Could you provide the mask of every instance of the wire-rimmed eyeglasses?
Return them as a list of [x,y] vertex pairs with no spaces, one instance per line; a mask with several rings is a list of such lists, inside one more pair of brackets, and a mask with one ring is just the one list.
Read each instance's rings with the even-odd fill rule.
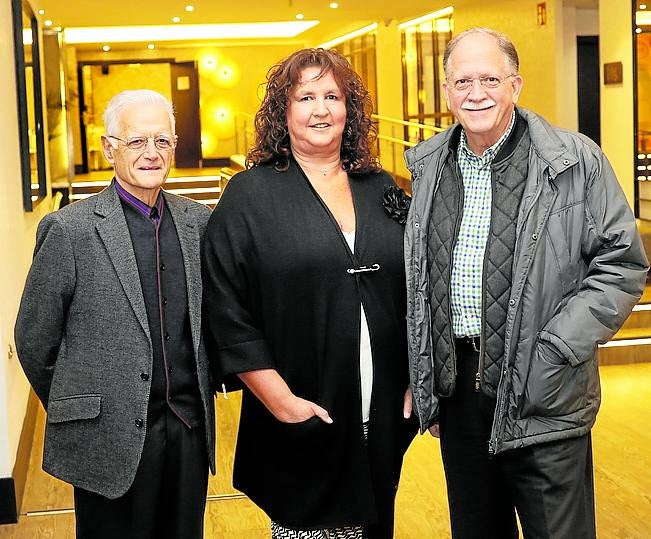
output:
[[473,85],[475,80],[479,81],[481,86],[486,89],[495,89],[497,88],[508,79],[517,75],[515,73],[502,78],[494,76],[486,76],[474,78],[462,78],[454,80],[451,84],[455,91],[460,92],[468,91]]
[[152,137],[136,136],[130,137],[125,140],[115,136],[107,135],[107,138],[115,139],[124,144],[130,151],[141,151],[145,149],[149,141],[152,139],[157,150],[163,151],[172,150],[175,146],[176,142],[175,138],[165,135],[159,135]]

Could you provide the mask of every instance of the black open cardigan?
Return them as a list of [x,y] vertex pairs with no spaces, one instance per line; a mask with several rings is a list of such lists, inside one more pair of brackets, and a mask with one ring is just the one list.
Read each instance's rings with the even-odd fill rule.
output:
[[[394,182],[386,172],[350,176],[356,216],[355,255],[350,251],[338,225],[294,160],[287,171],[279,173],[269,166],[254,167],[233,177],[212,215],[205,234],[204,255],[204,329],[223,377],[258,369],[276,368],[294,393],[326,408],[335,422],[331,426],[316,418],[297,424],[284,424],[275,419],[249,390],[244,390],[234,469],[234,483],[274,520],[284,526],[305,529],[376,523],[368,528],[373,537],[392,537],[393,506],[403,455],[414,433],[415,423],[402,419],[402,400],[408,383],[403,252],[403,226],[388,216],[382,206],[383,187]],[[371,340],[374,372],[368,443],[364,441],[362,430],[359,362],[360,302],[365,306]],[[379,271],[351,273],[346,270],[379,263]]]

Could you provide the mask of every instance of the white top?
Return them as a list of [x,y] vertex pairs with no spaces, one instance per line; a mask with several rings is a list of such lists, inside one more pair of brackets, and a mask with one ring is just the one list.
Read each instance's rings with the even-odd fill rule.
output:
[[[370,337],[367,320],[363,306],[360,303],[361,313],[360,336],[360,372],[361,394],[362,416],[363,422],[368,422],[370,417],[370,407],[372,391],[373,377],[373,367]],[[343,234],[352,252],[354,252],[355,236],[355,231],[348,232],[342,231]]]

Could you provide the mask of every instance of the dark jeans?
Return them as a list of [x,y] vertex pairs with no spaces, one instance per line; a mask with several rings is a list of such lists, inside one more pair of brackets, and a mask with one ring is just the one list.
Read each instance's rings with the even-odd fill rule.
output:
[[490,539],[517,538],[516,509],[525,539],[586,539],[595,537],[594,491],[590,435],[536,445],[499,454],[494,457],[489,457],[488,446],[496,401],[475,390],[475,376],[478,364],[478,354],[471,345],[457,340],[457,381],[455,393],[451,398],[442,398],[440,404],[441,447],[447,485],[453,539]]
[[199,539],[203,537],[203,521],[207,490],[208,470],[204,429],[199,427],[189,430],[169,411],[149,426],[141,459],[133,484],[124,495],[114,500],[76,487],[74,491],[77,539]]

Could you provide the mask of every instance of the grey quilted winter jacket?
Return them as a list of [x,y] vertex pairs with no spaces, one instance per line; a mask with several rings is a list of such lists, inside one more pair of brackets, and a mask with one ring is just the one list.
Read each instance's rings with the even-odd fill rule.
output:
[[[608,160],[597,145],[582,135],[553,127],[533,112],[517,109],[528,125],[531,142],[526,183],[518,214],[512,281],[506,320],[504,355],[489,449],[493,453],[543,442],[583,435],[592,429],[600,403],[600,387],[596,345],[608,341],[622,324],[641,295],[649,267],[633,215]],[[456,376],[455,354],[434,354],[431,347],[431,296],[427,247],[432,201],[449,149],[449,140],[456,126],[406,151],[405,158],[412,175],[412,202],[406,226],[405,251],[408,303],[407,317],[411,383],[422,432],[438,419],[439,376]]]

